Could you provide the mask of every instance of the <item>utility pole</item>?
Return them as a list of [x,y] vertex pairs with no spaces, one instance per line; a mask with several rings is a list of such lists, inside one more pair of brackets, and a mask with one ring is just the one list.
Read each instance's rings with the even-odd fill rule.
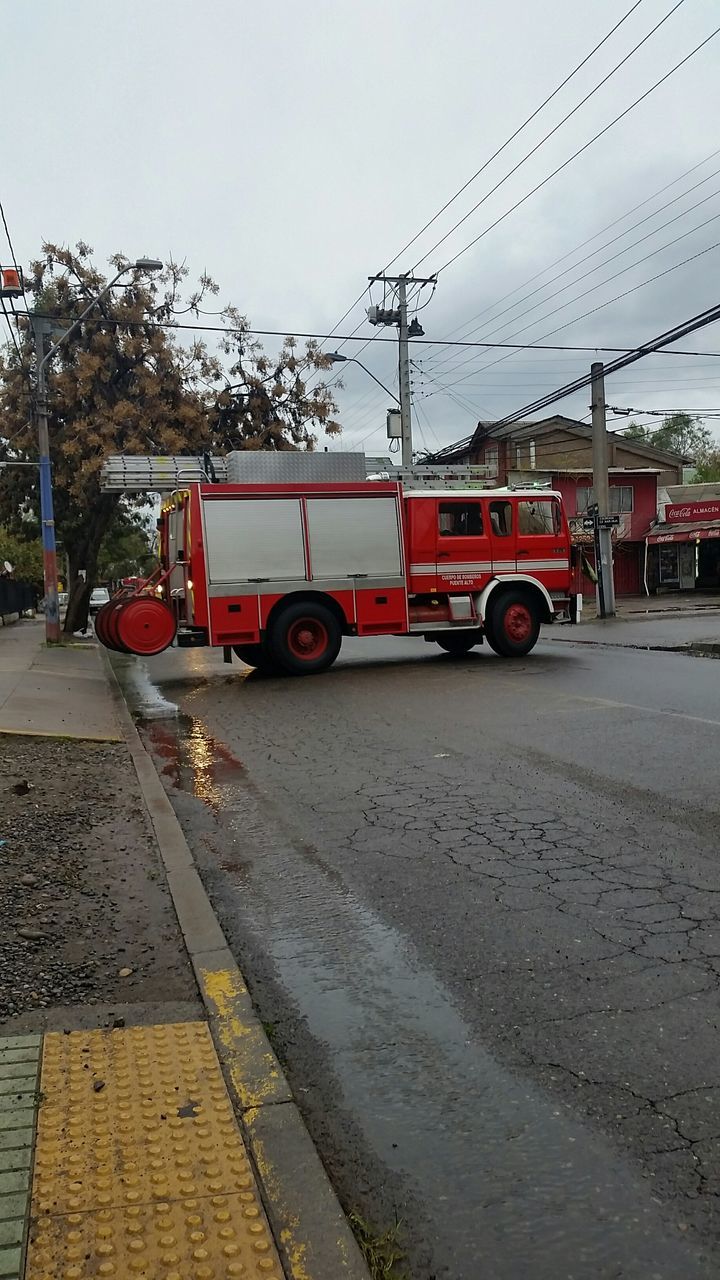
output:
[[416,318],[408,326],[407,285],[436,285],[436,277],[422,278],[406,275],[395,277],[378,275],[369,277],[370,283],[381,282],[397,290],[398,306],[390,311],[374,305],[368,309],[368,320],[375,325],[397,325],[399,339],[398,362],[398,374],[401,432],[401,455],[403,468],[411,469],[413,458],[409,344],[410,337],[421,337],[425,334]]
[[593,481],[595,503],[593,513],[596,556],[596,569],[598,576],[598,601],[602,618],[615,616],[615,598],[612,556],[612,525],[620,522],[611,516],[609,484],[605,393],[604,384],[604,366],[601,361],[591,364]]
[[56,644],[60,642],[57,560],[49,438],[46,369],[45,336],[53,331],[53,323],[31,315],[36,354],[37,381],[36,396],[36,408],[39,456],[40,497],[45,601],[45,631],[47,644]]
[[401,277],[398,283],[399,323],[398,327],[399,345],[398,367],[401,422],[401,454],[403,468],[412,468],[412,435],[409,348],[407,306],[407,280]]

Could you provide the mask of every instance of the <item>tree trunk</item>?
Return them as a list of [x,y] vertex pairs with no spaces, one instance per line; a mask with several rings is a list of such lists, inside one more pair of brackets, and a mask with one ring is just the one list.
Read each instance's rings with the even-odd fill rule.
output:
[[[63,630],[67,636],[87,629],[90,595],[96,580],[98,556],[101,542],[111,522],[119,497],[114,494],[102,494],[99,499],[83,533],[69,548],[69,558],[70,576],[68,605]],[[85,569],[85,578],[80,576],[80,569]]]

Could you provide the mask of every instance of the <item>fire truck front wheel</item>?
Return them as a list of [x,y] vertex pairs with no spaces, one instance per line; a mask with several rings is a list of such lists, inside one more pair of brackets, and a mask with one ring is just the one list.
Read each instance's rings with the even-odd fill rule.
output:
[[292,675],[301,675],[318,673],[330,667],[337,657],[341,644],[341,627],[334,613],[320,602],[310,601],[299,601],[285,607],[271,623],[268,635],[268,647],[270,655],[281,669]]
[[537,607],[529,595],[521,590],[510,589],[493,593],[491,598],[489,612],[485,622],[485,634],[491,648],[500,656],[511,657],[523,657],[532,650],[538,640],[540,628],[540,617]]

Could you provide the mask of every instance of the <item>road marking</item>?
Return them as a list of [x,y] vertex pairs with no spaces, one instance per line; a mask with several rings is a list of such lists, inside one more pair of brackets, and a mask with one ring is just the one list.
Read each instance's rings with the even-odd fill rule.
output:
[[648,714],[676,718],[713,726],[720,726],[720,720],[711,718],[691,715],[686,713],[650,707],[607,699],[586,697],[579,695],[572,695],[575,701],[590,704],[599,710],[606,709],[611,710],[630,709],[644,712]]

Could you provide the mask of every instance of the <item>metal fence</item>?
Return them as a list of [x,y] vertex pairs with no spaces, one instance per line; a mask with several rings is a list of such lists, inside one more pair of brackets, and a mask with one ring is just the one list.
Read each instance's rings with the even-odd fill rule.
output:
[[0,577],[0,618],[15,614],[20,614],[34,610],[37,606],[38,594],[35,588],[30,584],[7,577]]

